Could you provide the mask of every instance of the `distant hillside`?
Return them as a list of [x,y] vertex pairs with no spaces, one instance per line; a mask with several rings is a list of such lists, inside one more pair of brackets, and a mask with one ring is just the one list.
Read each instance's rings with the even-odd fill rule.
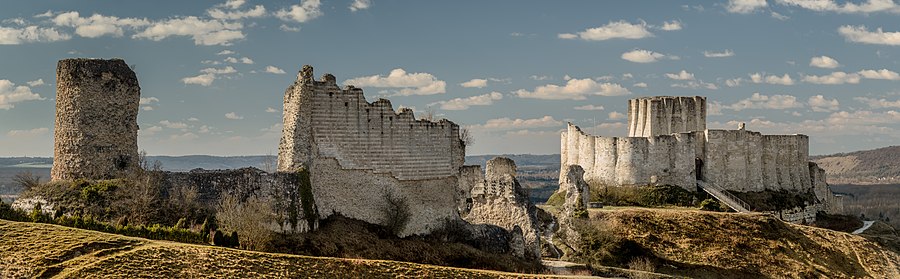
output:
[[900,146],[892,146],[872,150],[868,150],[819,156],[811,156],[810,160],[814,161],[821,167],[826,170],[827,179],[830,184],[900,184]]
[[530,275],[445,267],[392,261],[314,257],[257,252],[208,246],[184,244],[135,238],[46,224],[15,222],[0,219],[0,278],[151,278],[369,278],[393,278],[398,277],[423,278],[534,278],[539,276]]

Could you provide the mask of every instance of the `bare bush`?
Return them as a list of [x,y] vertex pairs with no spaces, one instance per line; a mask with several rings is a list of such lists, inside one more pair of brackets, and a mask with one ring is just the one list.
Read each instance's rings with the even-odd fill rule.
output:
[[186,219],[192,221],[198,220],[202,214],[202,207],[199,201],[199,192],[196,186],[188,185],[179,185],[173,187],[170,191],[169,200],[168,198],[169,209],[172,210],[173,218],[171,219]]
[[637,272],[630,274],[633,276],[630,278],[641,279],[648,279],[657,278],[652,274],[648,274],[655,272],[655,266],[652,261],[644,257],[640,257],[631,260],[628,264],[628,268],[632,270],[641,271],[643,272]]
[[274,216],[271,206],[264,200],[255,196],[252,196],[242,202],[238,196],[234,194],[228,194],[223,197],[217,207],[216,219],[219,227],[226,231],[237,232],[237,235],[241,236],[239,246],[243,249],[261,251],[267,249],[273,238],[273,232],[269,229],[269,225]]
[[386,188],[382,194],[384,202],[379,206],[379,210],[383,218],[385,227],[389,229],[393,234],[398,235],[404,230],[409,221],[411,214],[408,202],[403,196],[395,194]]
[[21,186],[24,191],[26,191],[40,185],[41,177],[32,173],[31,171],[18,172],[13,178],[13,181],[17,184]]
[[460,136],[459,134],[460,139],[465,147],[466,148],[468,148],[474,144],[474,138],[469,128],[463,128],[461,129],[460,130]]

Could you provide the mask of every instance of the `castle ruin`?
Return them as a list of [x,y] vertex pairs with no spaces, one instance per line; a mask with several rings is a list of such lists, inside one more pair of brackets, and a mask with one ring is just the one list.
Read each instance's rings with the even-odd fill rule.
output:
[[808,160],[809,138],[805,135],[765,135],[740,128],[736,130],[705,129],[706,101],[704,97],[671,97],[665,96],[633,99],[629,101],[629,137],[612,137],[588,135],[571,123],[561,135],[561,181],[565,175],[566,165],[580,165],[585,171],[584,180],[593,185],[608,186],[665,185],[678,186],[690,191],[697,191],[698,187],[740,211],[753,209],[728,192],[785,191],[795,193],[814,192],[815,199],[803,209],[793,209],[779,213],[787,221],[813,221],[817,211],[840,212],[840,200],[828,189],[822,169]]
[[54,159],[51,175],[51,180],[71,180],[79,178],[92,179],[106,179],[123,176],[128,171],[138,165],[137,133],[138,129],[137,120],[140,98],[140,89],[136,75],[122,59],[86,59],[80,58],[60,60],[57,67],[57,83],[56,114],[54,136]]
[[459,139],[459,125],[444,119],[438,121],[416,120],[411,109],[405,109],[395,112],[389,100],[380,99],[372,103],[367,102],[361,89],[348,86],[341,90],[333,75],[326,74],[318,81],[313,79],[313,67],[303,66],[294,83],[284,93],[284,131],[279,148],[278,167],[279,172],[294,172],[304,168],[309,171],[313,195],[320,217],[325,218],[335,213],[372,223],[384,223],[378,209],[386,193],[408,200],[411,217],[403,235],[427,233],[443,225],[445,219],[458,219],[457,200],[460,170],[464,162],[464,143]]

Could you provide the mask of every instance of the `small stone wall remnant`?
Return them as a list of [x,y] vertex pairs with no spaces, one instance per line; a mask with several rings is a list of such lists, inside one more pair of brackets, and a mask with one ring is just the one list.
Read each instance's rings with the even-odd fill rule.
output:
[[136,75],[122,59],[90,59],[79,58],[59,60],[57,68],[56,116],[54,134],[54,160],[51,176],[51,180],[96,179],[105,179],[122,177],[130,170],[138,166],[137,133],[138,129],[137,120],[140,98],[140,89]]
[[513,160],[503,157],[497,157],[488,161],[486,166],[485,181],[483,190],[472,190],[473,202],[472,207],[465,219],[467,221],[474,224],[491,224],[499,226],[511,231],[521,230],[524,237],[525,246],[524,257],[535,259],[541,256],[541,244],[539,228],[539,221],[537,215],[537,208],[529,201],[527,193],[516,180],[516,166]]

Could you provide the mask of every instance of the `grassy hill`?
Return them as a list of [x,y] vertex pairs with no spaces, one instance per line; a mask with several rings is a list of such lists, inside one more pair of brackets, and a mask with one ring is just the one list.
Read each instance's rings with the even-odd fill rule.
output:
[[827,179],[830,184],[900,184],[900,146],[891,146],[877,149],[818,156],[811,156],[810,160],[814,161],[821,167],[826,170]]
[[454,268],[390,261],[299,256],[248,251],[208,246],[184,244],[135,238],[46,224],[16,222],[0,220],[0,278],[42,277],[71,278],[297,278],[390,278],[400,277],[421,278],[529,278],[537,276],[518,274]]
[[[641,258],[648,259],[659,273],[697,278],[900,278],[900,255],[896,249],[897,231],[881,232],[877,235],[856,235],[820,228],[784,223],[768,215],[706,212],[686,209],[609,208],[590,211],[590,221],[581,247],[588,251],[577,256],[575,261],[593,265],[599,269],[604,265],[627,266],[630,261]],[[885,246],[867,238],[883,237],[895,242],[881,241]]]

